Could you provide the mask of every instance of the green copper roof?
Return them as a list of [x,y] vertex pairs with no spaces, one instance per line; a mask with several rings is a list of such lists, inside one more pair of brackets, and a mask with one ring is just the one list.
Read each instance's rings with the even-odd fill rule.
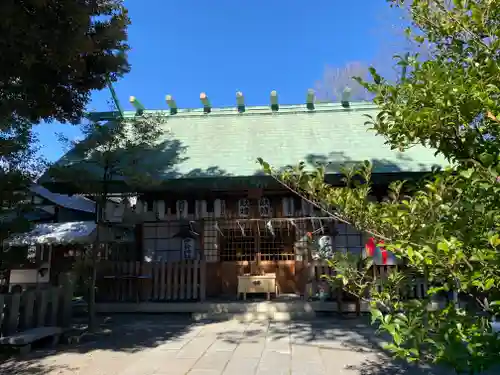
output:
[[[349,109],[344,109],[339,103],[317,105],[314,111],[306,110],[305,105],[283,106],[276,112],[271,111],[269,107],[250,107],[243,113],[238,113],[235,108],[221,109],[214,109],[208,114],[203,114],[203,109],[195,110],[180,110],[176,115],[168,115],[166,126],[174,140],[180,141],[185,148],[183,155],[186,160],[176,167],[181,175],[204,176],[217,175],[250,176],[258,172],[257,158],[261,157],[275,167],[294,165],[303,160],[311,164],[318,162],[330,162],[329,171],[333,173],[338,172],[341,164],[371,160],[374,164],[374,172],[406,172],[429,171],[433,165],[445,165],[445,160],[434,157],[434,152],[421,146],[412,148],[404,153],[389,149],[383,137],[377,135],[364,124],[368,120],[365,114],[376,115],[378,110],[374,105],[366,103],[353,103]],[[131,116],[135,112],[125,112],[125,116]]]
[[[170,111],[161,112],[169,118],[165,125],[166,134],[179,145],[176,151],[183,160],[176,164],[167,175],[167,178],[238,176],[242,177],[253,176],[260,173],[256,158],[261,157],[277,168],[296,164],[302,160],[312,165],[317,162],[331,163],[327,170],[331,173],[338,173],[342,164],[370,160],[374,163],[374,173],[409,172],[421,172],[430,171],[433,165],[446,165],[444,159],[435,157],[433,151],[418,145],[403,153],[392,150],[384,143],[384,138],[375,134],[365,123],[368,119],[365,115],[377,115],[377,109],[372,103],[352,103],[349,109],[343,108],[338,102],[328,104],[317,104],[314,110],[308,110],[305,105],[280,106],[278,111],[273,111],[268,107],[247,107],[244,113],[239,113],[237,108],[212,109],[211,113],[205,114],[202,109],[185,110],[179,109],[178,114],[170,115]],[[93,113],[92,118],[112,118],[113,113]],[[135,116],[136,111],[123,111],[124,118]]]

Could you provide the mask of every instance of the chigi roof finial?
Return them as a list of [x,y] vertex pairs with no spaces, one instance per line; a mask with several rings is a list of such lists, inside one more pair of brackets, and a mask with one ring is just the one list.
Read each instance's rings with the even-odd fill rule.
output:
[[133,105],[136,110],[136,111],[141,112],[145,110],[145,108],[139,100],[134,96],[130,96],[129,100],[132,105]]
[[172,95],[166,95],[165,99],[170,109],[170,114],[173,115],[177,114],[178,110],[178,108],[174,99]]
[[202,102],[204,110],[204,113],[208,113],[207,114],[211,112],[211,107],[210,102],[206,93],[205,92],[201,92],[203,93],[200,93],[200,101]]
[[239,90],[236,94],[237,108],[239,113],[241,113],[245,112],[245,107],[244,96],[242,92],[240,91]]
[[315,103],[315,91],[312,89],[308,89],[307,93],[306,102],[307,109],[312,110],[316,109],[315,108],[314,101]]
[[274,91],[271,91],[270,96],[271,110],[274,111],[278,111],[279,109],[278,99],[278,95],[276,90],[272,90]]

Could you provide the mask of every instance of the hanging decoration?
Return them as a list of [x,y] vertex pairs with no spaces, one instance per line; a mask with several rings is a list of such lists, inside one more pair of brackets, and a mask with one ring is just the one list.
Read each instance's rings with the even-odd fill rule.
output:
[[316,220],[315,218],[311,218],[310,221],[311,221],[311,225],[314,233],[315,232],[317,231]]
[[215,221],[214,228],[220,233],[222,237],[225,237],[224,234],[220,228],[220,227],[217,221]]
[[249,199],[245,199],[247,198],[243,199],[240,199],[238,202],[238,212],[240,217],[244,218],[249,217],[250,213],[250,203]]
[[182,252],[182,256],[184,260],[192,259],[194,258],[195,248],[195,241],[193,238],[187,237],[182,239],[182,243],[181,248]]
[[243,237],[247,235],[246,234],[244,228],[240,223],[241,222],[237,221],[236,222],[240,229]]
[[130,208],[135,208],[136,204],[137,204],[138,198],[137,196],[131,196],[126,199],[128,199],[128,203]]
[[259,212],[261,217],[267,217],[271,216],[271,207],[270,200],[266,197],[261,197],[259,200]]
[[[377,244],[375,237],[370,237],[367,242],[365,246],[365,257],[373,257],[373,264],[378,265],[396,265],[396,259],[393,253],[385,249],[384,242],[383,240],[379,240]],[[379,246],[376,245],[379,244]]]
[[195,223],[195,221],[189,221],[190,232],[195,235],[197,236],[201,235],[198,232],[197,233],[194,227]]
[[269,231],[274,238],[275,234],[272,224],[271,220],[269,220],[266,224],[266,226]]
[[321,233],[324,234],[325,232],[325,231],[322,220],[320,219],[318,219],[319,224]]

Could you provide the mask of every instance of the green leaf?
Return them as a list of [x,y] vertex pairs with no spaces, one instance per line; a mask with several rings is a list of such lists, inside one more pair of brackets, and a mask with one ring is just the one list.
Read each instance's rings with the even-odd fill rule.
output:
[[472,175],[474,172],[475,171],[471,168],[469,168],[469,169],[461,171],[460,174],[460,175],[466,179],[470,179]]
[[371,311],[371,324],[375,323],[377,321],[382,319],[383,317],[383,316],[382,312],[378,309],[372,308]]
[[482,153],[479,157],[484,166],[488,167],[492,165],[493,161],[495,160],[495,156],[491,154],[487,153]]
[[486,290],[489,290],[493,288],[495,285],[496,280],[492,278],[491,278],[487,280],[486,281],[484,285],[484,289]]

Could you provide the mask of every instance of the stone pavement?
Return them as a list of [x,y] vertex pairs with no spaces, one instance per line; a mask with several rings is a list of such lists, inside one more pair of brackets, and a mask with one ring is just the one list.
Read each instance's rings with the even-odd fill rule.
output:
[[126,375],[221,375],[264,375],[271,374],[318,375],[335,374],[358,375],[435,374],[431,371],[416,369],[393,363],[380,351],[375,334],[366,322],[331,317],[310,322],[263,322],[241,323],[237,321],[229,321],[206,323],[194,322],[165,315],[114,316],[100,334],[77,346],[62,347],[54,351],[41,350],[24,359],[17,358],[0,364],[0,374],[32,375],[37,374],[50,375],[54,374],[103,375],[121,374]]

